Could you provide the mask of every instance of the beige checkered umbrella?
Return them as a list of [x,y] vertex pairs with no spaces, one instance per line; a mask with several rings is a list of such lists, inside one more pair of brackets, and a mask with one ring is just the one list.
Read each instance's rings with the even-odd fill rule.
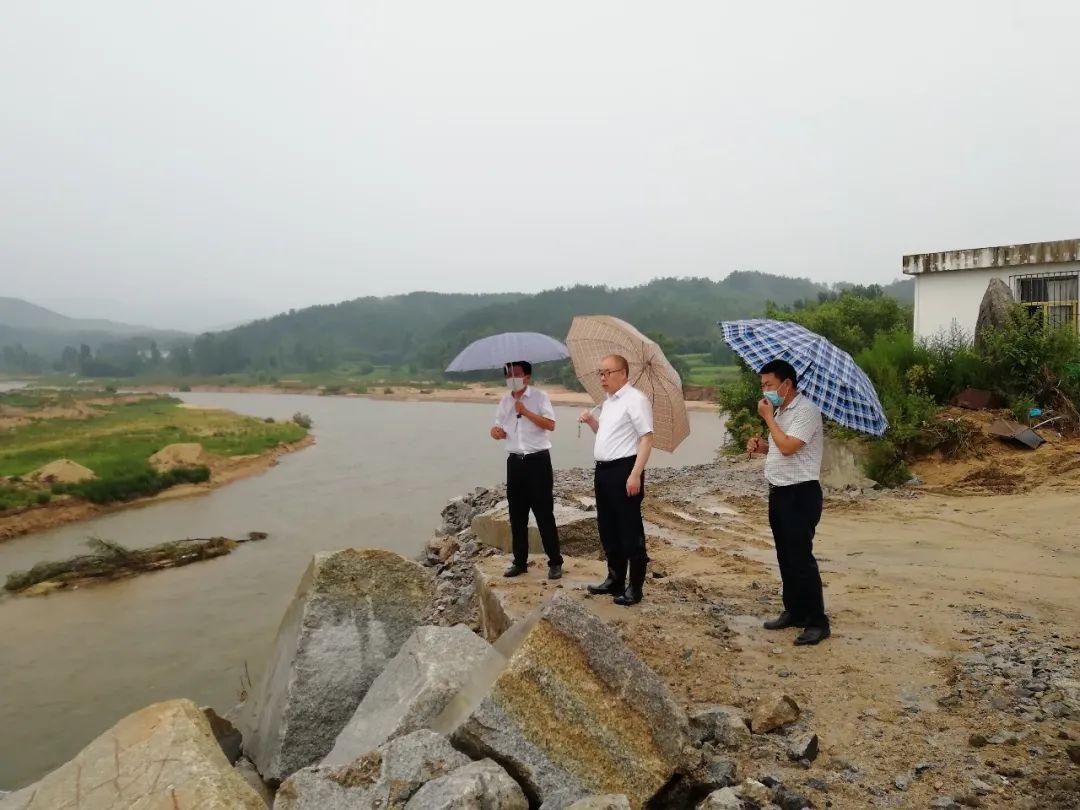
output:
[[614,316],[575,316],[565,342],[570,352],[576,375],[596,403],[603,403],[605,396],[597,371],[603,358],[612,354],[622,355],[629,362],[629,382],[646,395],[652,403],[654,426],[654,447],[671,452],[689,435],[690,430],[680,377],[668,361],[657,344],[628,323]]

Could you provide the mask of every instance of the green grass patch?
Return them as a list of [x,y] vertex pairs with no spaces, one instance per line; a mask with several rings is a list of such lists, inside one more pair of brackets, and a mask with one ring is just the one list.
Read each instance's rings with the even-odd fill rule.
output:
[[718,386],[734,381],[738,376],[738,367],[730,365],[717,365],[712,363],[709,353],[677,355],[684,363],[688,371],[683,380],[684,384],[694,386]]
[[106,478],[91,479],[77,484],[57,484],[52,487],[54,493],[73,495],[98,504],[105,504],[154,495],[177,484],[186,483],[202,483],[210,479],[210,470],[205,466],[178,467],[164,472],[158,472],[145,462],[140,467]]
[[96,406],[95,414],[87,418],[54,418],[35,421],[0,434],[0,476],[24,475],[56,459],[68,458],[91,469],[101,478],[117,476],[138,468],[156,452],[169,444],[192,442],[201,443],[208,452],[225,456],[257,454],[285,442],[297,441],[307,432],[293,423],[271,423],[226,411],[181,408],[178,399],[158,396],[125,403],[119,399]]
[[[10,480],[0,484],[0,511],[36,504],[56,493],[76,496],[99,504],[155,494],[175,484],[206,481],[210,473],[206,467],[184,468],[160,474],[149,465],[149,457],[169,444],[198,443],[209,453],[219,456],[258,455],[283,443],[298,441],[308,433],[304,427],[291,422],[267,421],[222,410],[183,408],[179,400],[163,396],[148,396],[135,399],[107,396],[96,391],[91,409],[83,407],[80,413],[43,419],[0,432],[0,475]],[[15,480],[59,458],[68,458],[92,470],[97,478],[75,485],[53,485],[51,491]],[[24,404],[37,397],[35,410],[63,407],[90,396],[84,392],[22,392]],[[0,404],[8,404],[9,393],[0,398]]]

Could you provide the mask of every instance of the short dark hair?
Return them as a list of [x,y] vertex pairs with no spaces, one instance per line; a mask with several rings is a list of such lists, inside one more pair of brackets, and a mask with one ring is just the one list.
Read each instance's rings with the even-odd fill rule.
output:
[[785,360],[778,359],[774,359],[763,366],[758,373],[759,375],[772,374],[778,378],[781,383],[786,380],[790,380],[796,389],[798,381],[796,372],[793,366]]
[[504,373],[504,377],[508,377],[511,376],[511,371],[512,367],[520,367],[524,375],[531,376],[532,370],[532,366],[530,362],[526,361],[514,361],[509,363],[503,367]]

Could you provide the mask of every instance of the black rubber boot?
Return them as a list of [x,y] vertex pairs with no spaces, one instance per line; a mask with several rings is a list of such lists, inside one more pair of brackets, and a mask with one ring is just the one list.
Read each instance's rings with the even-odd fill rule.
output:
[[590,594],[597,595],[620,595],[624,592],[626,579],[625,568],[625,563],[621,568],[621,574],[618,563],[613,564],[609,562],[608,574],[605,580],[597,585],[591,585],[587,586],[587,590]]
[[613,600],[615,604],[626,606],[635,605],[643,600],[643,587],[646,576],[646,560],[642,558],[635,558],[629,562],[629,585],[621,596],[616,596]]

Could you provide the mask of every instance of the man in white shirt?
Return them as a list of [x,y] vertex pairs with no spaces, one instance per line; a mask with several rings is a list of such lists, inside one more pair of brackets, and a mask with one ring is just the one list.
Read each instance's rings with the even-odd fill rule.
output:
[[768,441],[757,435],[748,441],[747,452],[767,452],[765,475],[769,485],[769,515],[783,587],[783,611],[779,617],[764,623],[766,629],[775,630],[793,626],[805,628],[795,640],[795,645],[814,645],[830,636],[830,625],[825,611],[820,573],[813,551],[813,539],[822,513],[823,497],[819,481],[823,450],[823,429],[821,413],[797,388],[797,376],[793,367],[784,360],[773,360],[760,370],[763,397],[757,408],[769,431]]
[[578,420],[589,425],[596,434],[594,449],[595,466],[594,481],[598,529],[608,564],[608,577],[598,585],[587,587],[591,594],[613,594],[615,604],[630,606],[642,601],[647,561],[641,506],[644,495],[644,470],[651,452],[653,437],[652,407],[648,397],[628,383],[629,366],[627,360],[618,354],[604,357],[597,372],[607,396],[598,419],[588,410],[582,412]]
[[496,411],[495,423],[489,432],[493,439],[503,441],[507,454],[506,488],[511,529],[513,562],[503,575],[511,578],[526,573],[528,566],[528,518],[530,509],[534,514],[544,549],[548,557],[548,580],[561,579],[563,562],[554,515],[553,470],[550,455],[551,442],[548,434],[555,429],[555,415],[548,395],[531,385],[531,363],[520,361],[504,366],[504,374],[510,391],[502,397]]

